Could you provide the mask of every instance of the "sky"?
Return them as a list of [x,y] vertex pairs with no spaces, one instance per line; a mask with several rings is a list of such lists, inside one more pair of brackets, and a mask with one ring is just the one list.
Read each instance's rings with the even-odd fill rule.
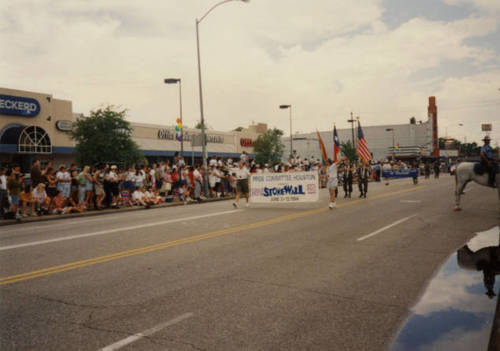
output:
[[[289,111],[278,109],[281,104],[292,104],[293,133],[331,130],[334,123],[340,128],[347,128],[350,113],[360,117],[361,125],[404,124],[413,116],[418,120],[427,120],[428,96],[437,96],[439,135],[479,142],[482,138],[481,123],[493,123],[493,144],[500,142],[500,0],[252,0],[248,2],[233,0],[218,7],[200,22],[200,43],[205,121],[210,128],[223,131],[260,122],[282,129],[289,136]],[[200,119],[195,22],[218,0],[0,0],[0,87],[53,94],[57,98],[73,101],[73,112],[85,113],[108,104],[127,109],[129,121],[173,126],[179,115],[179,87],[163,84],[163,78],[182,78],[183,125],[193,127]]]

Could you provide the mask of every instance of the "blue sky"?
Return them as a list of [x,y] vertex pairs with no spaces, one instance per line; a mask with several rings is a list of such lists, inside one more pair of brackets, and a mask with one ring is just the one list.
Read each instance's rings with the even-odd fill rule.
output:
[[[339,128],[347,127],[347,118],[352,110],[367,125],[407,122],[411,116],[425,120],[428,96],[436,96],[439,110],[440,134],[480,141],[480,123],[491,121],[494,125],[493,137],[499,143],[500,108],[500,0],[317,0],[308,3],[301,0],[252,0],[247,4],[235,1],[217,8],[200,25],[202,68],[206,121],[214,129],[229,130],[255,122],[266,122],[288,132],[287,114],[277,107],[281,104],[293,104],[295,131],[329,130],[334,122]],[[129,108],[129,120],[173,126],[178,110],[178,90],[161,82],[167,77],[181,77],[183,81],[183,104],[185,125],[194,126],[199,118],[195,31],[194,21],[217,1],[207,0],[146,0],[139,2],[131,0],[48,0],[43,2],[34,0],[0,1],[0,39],[7,50],[0,51],[0,76],[4,87],[51,93],[56,97],[73,101],[74,111],[85,113],[106,103]]]

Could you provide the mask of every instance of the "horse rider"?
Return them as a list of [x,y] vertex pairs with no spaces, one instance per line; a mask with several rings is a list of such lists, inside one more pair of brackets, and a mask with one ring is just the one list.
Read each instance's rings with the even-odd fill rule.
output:
[[481,161],[481,165],[487,169],[488,173],[488,185],[495,188],[495,177],[497,169],[497,165],[493,157],[493,151],[490,145],[490,140],[491,140],[489,136],[485,136],[483,140],[484,144],[481,149],[480,155]]

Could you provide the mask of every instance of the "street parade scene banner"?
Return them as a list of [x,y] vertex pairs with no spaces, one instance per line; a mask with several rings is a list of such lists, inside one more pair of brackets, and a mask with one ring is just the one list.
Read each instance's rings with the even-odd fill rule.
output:
[[250,202],[255,203],[286,203],[309,202],[315,202],[319,200],[319,177],[317,172],[294,172],[290,173],[283,173],[253,174],[250,178]]
[[407,169],[408,170],[383,171],[382,172],[382,177],[385,178],[408,178],[406,177],[414,178],[418,176],[418,170],[411,170]]

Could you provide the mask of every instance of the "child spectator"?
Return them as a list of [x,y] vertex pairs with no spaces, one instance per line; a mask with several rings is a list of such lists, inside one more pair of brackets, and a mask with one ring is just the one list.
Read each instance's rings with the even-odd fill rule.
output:
[[154,193],[152,186],[151,188],[150,186],[144,194],[144,199],[147,205],[148,204],[155,205],[161,203],[162,201],[161,197]]
[[120,195],[121,195],[121,201],[122,205],[127,206],[133,206],[136,204],[132,201],[131,197],[131,193],[129,191],[125,190],[123,190]]
[[50,202],[50,198],[48,197],[46,192],[45,189],[45,184],[41,183],[39,183],[32,193],[34,204],[36,208],[38,215],[40,215],[47,210]]
[[73,212],[82,212],[83,208],[74,207],[72,206],[68,206],[68,200],[64,198],[63,199],[62,192],[58,191],[57,191],[56,195],[52,201],[51,208],[51,213],[54,214],[65,214]]
[[35,203],[33,198],[32,189],[31,185],[27,185],[24,189],[20,194],[20,200],[22,203],[22,215],[23,217],[27,217],[26,209],[29,204],[30,206],[30,215],[34,215],[35,211],[34,209]]
[[132,200],[138,205],[147,206],[147,204],[145,200],[145,195],[142,189],[142,187],[140,187],[135,190],[132,195]]

